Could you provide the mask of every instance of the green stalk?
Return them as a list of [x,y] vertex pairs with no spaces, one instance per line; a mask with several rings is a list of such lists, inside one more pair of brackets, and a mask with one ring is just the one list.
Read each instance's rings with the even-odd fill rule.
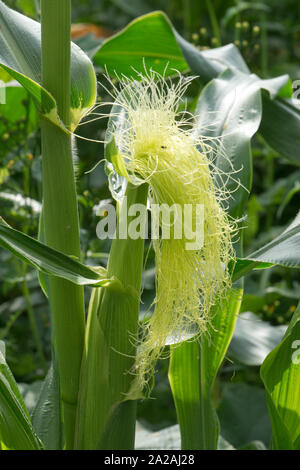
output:
[[[141,287],[141,277],[143,264],[144,240],[121,239],[115,238],[112,243],[108,266],[108,277],[115,276],[122,284],[119,289],[94,289],[90,305],[86,335],[85,353],[83,358],[76,436],[76,449],[132,449],[134,445],[136,413],[136,395],[125,396],[131,389],[135,376],[129,373],[134,363],[135,351],[135,341],[137,334],[139,306],[139,295]],[[146,184],[138,187],[128,184],[126,195],[128,208],[133,203],[146,204],[148,189]],[[133,217],[128,217],[124,201],[119,209],[119,222],[121,217],[126,217],[128,226]]]
[[[80,247],[78,213],[72,154],[72,144],[71,137],[43,117],[41,121],[42,139],[43,171],[43,208],[45,240],[48,245],[69,255],[80,257]],[[61,279],[51,277],[49,281],[51,310],[53,325],[53,332],[59,368],[61,397],[65,430],[65,447],[69,449],[73,448],[75,420],[78,395],[80,369],[84,339],[84,305],[83,288]],[[59,115],[65,126],[69,127],[70,117],[70,36],[71,14],[71,0],[41,0],[42,47],[42,85],[52,94],[56,101]]]

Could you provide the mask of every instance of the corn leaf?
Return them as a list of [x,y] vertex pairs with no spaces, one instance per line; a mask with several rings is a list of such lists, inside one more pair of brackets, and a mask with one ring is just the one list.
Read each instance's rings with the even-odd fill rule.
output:
[[242,383],[226,383],[222,389],[222,397],[219,402],[217,411],[221,426],[221,430],[222,436],[238,450],[246,448],[253,445],[257,441],[261,443],[265,450],[268,448],[271,438],[271,424],[268,412],[264,390],[262,387],[241,382]]
[[278,265],[293,268],[300,268],[300,212],[294,220],[278,237],[250,255],[246,258],[238,259],[233,272],[233,280],[236,280],[248,273],[253,269],[262,269]]
[[39,450],[43,449],[43,445],[35,433],[31,424],[28,412],[17,385],[1,351],[0,352],[0,437],[1,447],[3,448],[15,450]]
[[128,76],[135,76],[135,71],[144,72],[146,67],[148,71],[151,68],[162,74],[166,68],[166,64],[169,64],[166,75],[174,74],[174,69],[181,71],[186,71],[188,67],[175,38],[170,21],[162,12],[154,12],[133,20],[129,25],[116,35],[103,42],[94,58],[94,63],[102,68],[106,68],[110,74],[118,73],[122,73]]
[[182,38],[175,30],[167,16],[161,10],[141,16],[134,20],[124,29],[101,44],[94,58],[95,65],[106,68],[110,74],[115,73],[129,75],[135,75],[135,71],[142,73],[150,67],[160,73],[173,74],[175,70],[183,72],[189,69],[200,75],[201,80],[208,81],[215,77],[229,67],[233,67],[245,73],[250,72],[237,47],[231,44],[208,51],[200,51]]
[[19,258],[46,274],[63,278],[79,285],[87,285],[102,286],[109,285],[110,281],[105,278],[105,270],[100,270],[100,274],[94,270],[58,251],[53,249],[42,243],[0,222],[0,245],[7,249]]
[[[38,110],[56,124],[60,126],[62,125],[58,117],[55,100],[47,90],[41,86],[41,29],[39,23],[9,8],[0,0],[0,65],[5,70],[27,90],[33,98]],[[72,44],[71,55],[71,130],[74,130],[89,108],[94,104],[96,96],[96,78],[92,64],[89,59],[77,45]]]
[[237,319],[233,337],[229,348],[228,353],[231,359],[238,363],[250,366],[260,366],[268,354],[279,344],[283,337],[286,330],[286,325],[272,325],[268,322],[261,320],[259,316],[249,311],[239,314]]
[[294,164],[300,165],[299,151],[300,139],[300,112],[299,107],[295,106],[291,99],[278,98],[274,102],[263,96],[263,117],[259,131],[270,146],[283,155]]
[[54,354],[52,354],[53,360],[43,384],[38,400],[31,416],[32,424],[36,432],[43,442],[46,450],[56,450],[62,448],[63,438],[63,429],[61,419],[61,411],[59,391],[59,380],[57,366]]
[[264,383],[267,399],[268,406],[272,424],[272,448],[279,450],[300,450],[300,397],[298,391],[300,387],[300,304],[299,304],[290,323],[286,333],[282,341],[267,357],[261,367],[261,377]]
[[[290,82],[287,82],[287,76],[277,77],[279,79],[286,80],[286,85],[274,100],[268,93],[262,96],[263,111],[260,125],[259,132],[272,148],[283,155],[295,164],[299,165],[300,125],[300,115],[299,110],[289,98],[291,97]],[[182,53],[192,72],[198,75],[201,80],[206,82],[216,77],[221,73],[228,68],[237,73],[241,72],[245,74],[251,74],[237,47],[231,44],[205,51],[200,51],[194,46],[185,40],[174,30],[175,36],[181,49]]]
[[228,68],[232,69],[234,71],[241,72],[245,74],[251,74],[239,50],[235,45],[231,44],[205,51],[201,51],[183,38],[174,29],[173,31],[184,57],[191,71],[199,76],[200,79],[204,82],[208,82],[216,77]]
[[226,189],[233,194],[228,200],[231,216],[238,217],[242,215],[248,196],[247,189],[251,188],[252,176],[252,161],[250,143],[252,137],[258,129],[260,124],[262,110],[260,88],[267,89],[273,98],[285,84],[288,77],[280,77],[269,80],[262,80],[254,74],[246,74],[228,68],[219,78],[212,80],[204,89],[199,100],[195,113],[197,117],[195,127],[195,134],[203,136],[204,142],[211,146],[216,156],[216,164],[220,171],[224,173],[224,177],[218,178],[217,184],[226,184]]
[[233,289],[223,304],[213,310],[213,323],[207,335],[202,337],[200,341],[186,342],[177,347],[172,347],[172,352],[169,371],[169,379],[174,399],[181,432],[182,449],[217,449],[220,427],[217,415],[211,399],[211,390],[217,373],[226,353],[234,328],[236,317],[238,313],[242,296],[242,289]]
[[[140,73],[144,73],[144,64],[162,74],[168,63],[167,75],[174,73],[174,68],[182,72],[189,69],[205,83],[215,78],[229,67],[234,72],[250,75],[250,72],[238,48],[232,44],[204,51],[201,51],[180,36],[173,27],[164,13],[157,11],[137,18],[123,30],[99,46],[99,49],[94,58],[94,63],[103,68],[107,66],[109,72],[128,75],[136,75],[131,66]],[[273,100],[268,96],[263,96],[263,113],[259,131],[270,146],[299,166],[300,124],[299,110],[290,99],[277,98]],[[279,93],[286,98],[291,98],[290,84],[285,89],[285,93]],[[283,80],[287,80],[287,76],[284,76]]]

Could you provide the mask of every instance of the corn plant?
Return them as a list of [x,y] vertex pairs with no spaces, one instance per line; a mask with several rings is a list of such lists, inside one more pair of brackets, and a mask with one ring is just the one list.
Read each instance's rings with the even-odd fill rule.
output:
[[[264,80],[251,73],[236,47],[229,45],[206,51],[199,51],[179,35],[163,13],[155,12],[140,18],[94,50],[93,64],[106,70],[114,102],[109,118],[105,140],[106,167],[110,180],[118,183],[116,236],[112,241],[107,268],[91,268],[81,262],[78,212],[74,165],[74,141],[78,124],[95,109],[97,92],[95,71],[89,57],[70,40],[71,0],[41,0],[41,25],[0,3],[0,63],[2,68],[30,94],[40,118],[43,168],[43,202],[38,240],[16,230],[0,219],[0,245],[39,271],[40,285],[50,304],[52,328],[52,362],[33,413],[29,415],[14,378],[5,360],[4,347],[0,354],[0,440],[2,449],[134,449],[137,400],[150,394],[156,364],[168,345],[170,357],[169,379],[176,407],[183,449],[217,449],[221,429],[212,399],[212,388],[232,337],[243,294],[243,277],[253,269],[266,269],[276,265],[300,268],[300,218],[295,214],[295,220],[281,235],[246,258],[243,254],[244,213],[252,182],[251,138],[259,131],[267,142],[292,160],[298,160],[299,113],[289,101],[291,90],[288,75]],[[136,218],[126,210],[134,204],[144,205],[151,204],[203,205],[205,222],[203,245],[188,251],[184,245],[190,238],[178,238],[172,229],[168,241],[159,236],[153,239],[156,267],[156,295],[153,315],[143,321],[138,321],[144,261],[145,216],[140,218],[140,237],[129,238],[127,231]],[[295,392],[300,380],[299,365],[291,360],[291,350],[300,333],[298,308],[281,343],[267,357],[261,369],[273,431],[271,449],[300,449],[300,394]],[[189,70],[205,84],[198,98],[192,125],[180,115],[181,99],[191,80],[182,76]],[[93,287],[86,316],[84,302],[84,286]],[[164,228],[159,217],[156,221],[159,229]],[[117,87],[108,75],[119,81]],[[120,235],[125,224],[125,236]]]

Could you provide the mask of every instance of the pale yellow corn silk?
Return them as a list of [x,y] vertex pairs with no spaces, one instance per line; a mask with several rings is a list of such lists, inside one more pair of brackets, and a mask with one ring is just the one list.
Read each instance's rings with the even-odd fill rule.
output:
[[[145,181],[150,185],[151,203],[180,204],[184,213],[184,204],[192,204],[194,209],[198,203],[204,205],[204,244],[200,250],[186,250],[186,243],[190,241],[185,238],[175,239],[171,229],[171,239],[153,240],[156,259],[156,293],[154,313],[144,325],[139,344],[134,372],[137,376],[139,387],[145,387],[154,370],[155,365],[169,337],[180,334],[192,328],[201,333],[207,330],[212,306],[224,297],[226,291],[230,286],[230,277],[227,267],[230,260],[234,258],[234,251],[232,247],[232,235],[236,228],[234,221],[227,215],[222,203],[229,197],[225,189],[214,185],[214,178],[217,170],[214,166],[211,149],[199,139],[194,138],[191,126],[187,126],[187,122],[178,112],[178,106],[190,80],[180,76],[177,83],[168,83],[165,79],[152,72],[146,72],[139,82],[123,78],[121,82],[124,93],[116,94],[116,101],[126,112],[129,125],[121,130],[117,125],[114,130],[115,139],[122,152],[128,173],[135,185]],[[195,211],[193,211],[193,225],[195,222]]]

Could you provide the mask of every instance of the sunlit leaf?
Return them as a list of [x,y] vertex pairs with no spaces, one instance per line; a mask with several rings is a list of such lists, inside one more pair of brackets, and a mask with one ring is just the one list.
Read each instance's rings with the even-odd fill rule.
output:
[[[60,122],[57,113],[55,100],[47,90],[41,86],[41,28],[39,23],[15,11],[10,9],[0,0],[0,65],[31,94],[34,100],[38,110],[56,124],[60,126]],[[72,44],[71,53],[71,113],[72,131],[90,107],[94,104],[96,96],[96,78],[92,64],[89,59],[77,45]]]
[[253,269],[261,269],[270,267],[277,265],[293,268],[300,268],[300,212],[291,224],[277,237],[272,241],[253,253],[242,259],[238,259],[233,271],[233,280],[236,280],[248,273]]
[[[56,363],[52,363],[41,389],[38,400],[32,414],[32,423],[35,430],[42,440],[47,450],[55,450],[60,449],[63,441],[62,433],[63,434],[61,418],[61,409],[59,393],[59,380],[57,367]],[[53,354],[53,359],[55,362],[55,358]]]
[[10,370],[5,361],[3,354],[0,351],[0,442],[4,444],[5,448],[15,450],[39,450],[43,449],[43,445],[35,433],[31,424],[28,412],[14,378]]
[[106,68],[111,75],[115,72],[129,76],[135,75],[135,70],[141,72],[145,71],[145,65],[148,70],[151,68],[162,74],[169,63],[166,75],[174,74],[173,68],[183,72],[188,68],[173,33],[172,27],[166,15],[161,12],[154,12],[138,18],[134,20],[125,28],[121,32],[105,41],[101,46],[94,58],[94,64]]
[[261,368],[261,377],[265,386],[268,406],[272,424],[272,448],[281,450],[294,449],[300,450],[300,395],[298,392],[300,387],[300,310],[299,305],[280,344],[267,356]]
[[93,286],[109,285],[111,281],[105,278],[105,270],[99,270],[99,273],[64,254],[55,250],[36,240],[0,222],[0,245],[7,249],[27,263],[46,274],[61,277],[79,285],[95,285]]

